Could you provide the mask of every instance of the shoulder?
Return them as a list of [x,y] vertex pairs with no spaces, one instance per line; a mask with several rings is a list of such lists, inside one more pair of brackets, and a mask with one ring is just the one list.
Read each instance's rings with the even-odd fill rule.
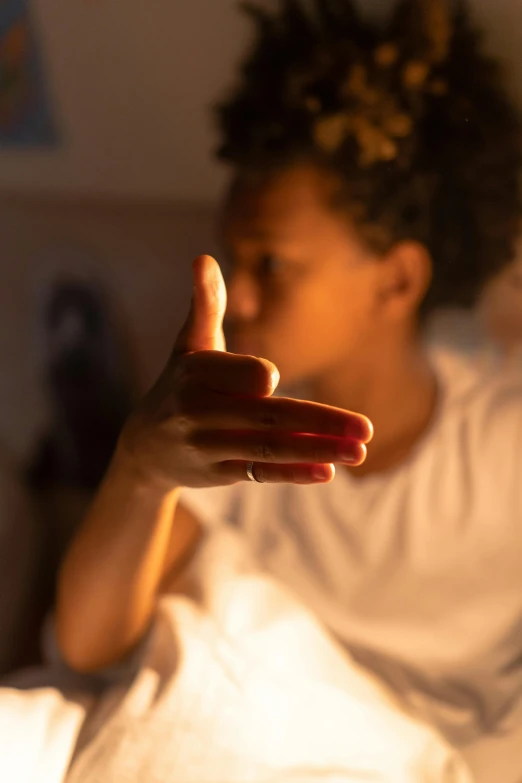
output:
[[468,454],[470,462],[479,465],[491,475],[515,478],[516,468],[522,467],[522,367],[510,366],[491,360],[482,362],[468,362],[467,366],[453,366],[451,378],[446,379],[445,386],[446,401],[443,418],[441,423],[447,437],[460,451]]
[[449,394],[449,408],[458,412],[463,419],[470,422],[475,421],[483,430],[485,434],[500,430],[503,434],[512,431],[522,422],[522,368],[493,362],[488,362],[480,366],[469,368],[465,380]]

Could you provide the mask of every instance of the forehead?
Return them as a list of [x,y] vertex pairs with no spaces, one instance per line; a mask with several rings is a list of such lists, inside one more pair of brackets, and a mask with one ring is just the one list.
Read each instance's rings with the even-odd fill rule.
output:
[[238,177],[233,184],[223,214],[223,231],[226,237],[263,238],[269,236],[285,238],[316,235],[337,235],[346,237],[348,230],[347,221],[330,207],[334,186],[333,178],[322,172],[306,167],[300,167],[287,170],[270,176]]

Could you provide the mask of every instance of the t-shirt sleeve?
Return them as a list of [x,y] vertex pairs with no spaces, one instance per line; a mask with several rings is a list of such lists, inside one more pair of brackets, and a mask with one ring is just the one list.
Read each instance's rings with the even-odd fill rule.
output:
[[522,525],[522,372],[521,374],[521,382],[512,393],[506,407],[510,409],[506,412],[505,423],[505,435],[511,447],[508,452],[510,456],[509,464],[506,467],[512,479],[512,483],[515,507],[517,512],[517,517]]
[[505,493],[509,511],[522,521],[522,372],[518,370],[506,374],[506,379],[493,385],[494,393],[488,395],[482,418],[483,436],[477,448],[483,462],[497,479],[498,491]]

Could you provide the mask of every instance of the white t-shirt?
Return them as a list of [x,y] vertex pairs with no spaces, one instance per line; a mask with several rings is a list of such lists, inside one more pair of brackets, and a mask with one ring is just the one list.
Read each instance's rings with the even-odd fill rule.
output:
[[447,353],[436,359],[441,391],[438,412],[429,430],[405,464],[387,472],[359,479],[340,468],[334,482],[328,486],[258,485],[246,482],[230,488],[185,491],[182,502],[208,527],[226,523],[244,531],[261,566],[287,584],[361,663],[386,680],[407,706],[439,728],[454,744],[465,745],[486,734],[509,733],[522,726],[522,372],[497,368],[492,359],[481,361]]

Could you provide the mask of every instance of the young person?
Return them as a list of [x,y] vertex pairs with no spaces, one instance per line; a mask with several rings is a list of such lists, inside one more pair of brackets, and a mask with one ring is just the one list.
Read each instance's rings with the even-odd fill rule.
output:
[[[105,482],[63,565],[58,592],[57,633],[62,653],[73,667],[91,672],[128,656],[148,629],[159,595],[196,545],[205,526],[229,524],[242,529],[260,566],[290,586],[352,655],[388,684],[406,707],[440,729],[455,745],[483,747],[484,737],[520,737],[522,722],[522,592],[519,585],[522,568],[522,385],[516,372],[488,373],[478,364],[451,362],[451,373],[425,348],[421,328],[429,312],[446,305],[471,305],[485,284],[512,261],[520,216],[521,121],[507,96],[499,66],[485,55],[465,4],[439,0],[404,0],[382,29],[364,22],[348,0],[281,1],[273,13],[252,7],[258,36],[243,66],[237,91],[220,107],[221,158],[232,165],[232,181],[222,215],[223,248],[231,266],[228,282],[229,348],[237,353],[225,353],[221,327],[226,295],[217,265],[205,256],[196,261],[193,311],[163,375],[127,424]],[[492,762],[496,780],[516,780],[519,739]],[[281,386],[307,399],[272,396],[281,375]],[[372,426],[375,433],[363,465]]]

